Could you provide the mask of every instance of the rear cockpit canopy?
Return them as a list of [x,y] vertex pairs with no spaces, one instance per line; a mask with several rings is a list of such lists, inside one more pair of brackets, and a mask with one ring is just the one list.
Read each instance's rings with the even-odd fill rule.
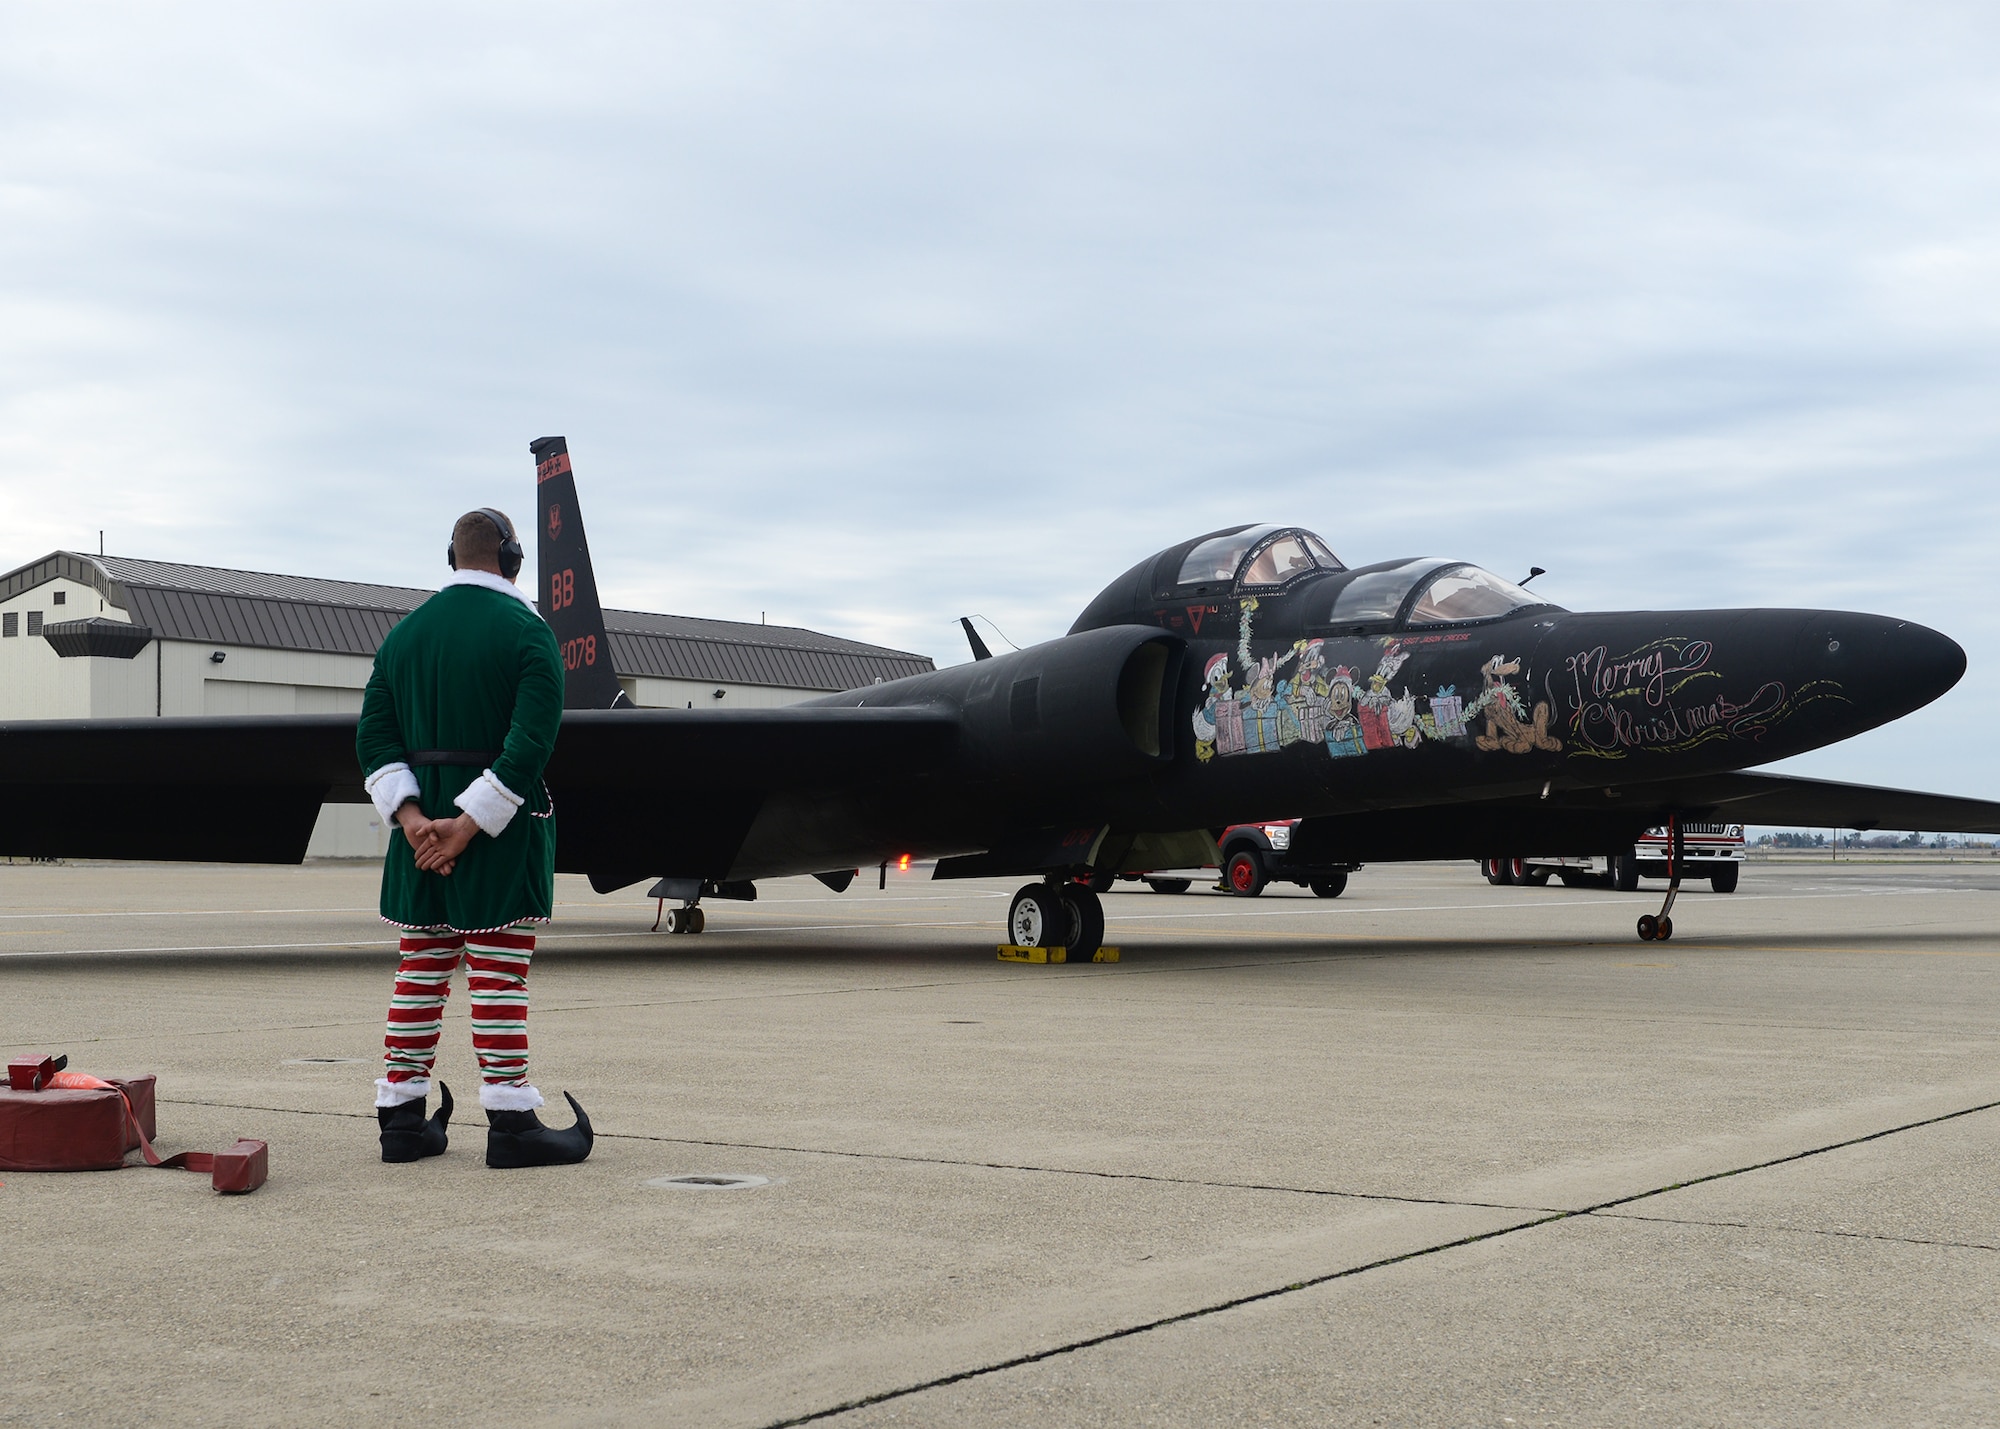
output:
[[1326,609],[1308,611],[1304,619],[1312,628],[1335,632],[1391,625],[1396,627],[1425,626],[1491,620],[1529,608],[1560,609],[1539,596],[1471,564],[1434,557],[1410,559],[1361,568],[1336,586]]

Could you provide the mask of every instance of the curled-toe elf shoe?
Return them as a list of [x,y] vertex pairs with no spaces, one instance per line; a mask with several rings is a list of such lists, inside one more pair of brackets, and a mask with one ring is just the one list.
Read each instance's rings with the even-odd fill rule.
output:
[[589,1156],[595,1138],[590,1120],[572,1094],[563,1093],[576,1117],[571,1128],[557,1129],[544,1126],[534,1111],[487,1111],[489,1126],[486,1161],[489,1167],[504,1169],[580,1163]]
[[425,1116],[426,1098],[408,1101],[393,1107],[378,1107],[382,1161],[387,1162],[409,1162],[441,1154],[448,1148],[448,1125],[454,1105],[448,1086],[439,1082],[440,1106],[435,1116]]

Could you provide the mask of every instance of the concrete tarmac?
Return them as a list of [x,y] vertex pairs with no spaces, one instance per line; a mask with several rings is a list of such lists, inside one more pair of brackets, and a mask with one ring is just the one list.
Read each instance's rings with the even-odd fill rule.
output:
[[[80,1071],[158,1074],[162,1152],[268,1139],[272,1179],[251,1197],[218,1198],[203,1177],[167,1171],[0,1176],[0,1424],[1205,1425],[1994,1424],[2000,1407],[2000,866],[1751,865],[1737,894],[1683,893],[1671,943],[1640,944],[1631,929],[1661,892],[1491,888],[1468,863],[1365,868],[1337,901],[1276,887],[1252,902],[1205,891],[1106,895],[1118,965],[1019,966],[994,958],[1012,881],[940,885],[911,870],[834,895],[809,879],[770,883],[756,904],[713,903],[703,936],[651,935],[652,902],[567,880],[532,974],[533,1077],[553,1099],[574,1090],[600,1131],[582,1167],[489,1172],[461,976],[439,1063],[461,1106],[448,1155],[406,1167],[379,1163],[371,1101],[394,940],[374,918],[374,867],[0,866],[0,1050],[66,1052]],[[651,1185],[686,1174],[764,1178],[743,1190]]]

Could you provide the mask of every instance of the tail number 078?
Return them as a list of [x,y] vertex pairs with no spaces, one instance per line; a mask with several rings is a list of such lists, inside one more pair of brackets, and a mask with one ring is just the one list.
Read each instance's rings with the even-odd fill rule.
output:
[[566,669],[574,670],[582,666],[594,665],[597,658],[597,641],[594,634],[563,642],[562,647],[562,655]]

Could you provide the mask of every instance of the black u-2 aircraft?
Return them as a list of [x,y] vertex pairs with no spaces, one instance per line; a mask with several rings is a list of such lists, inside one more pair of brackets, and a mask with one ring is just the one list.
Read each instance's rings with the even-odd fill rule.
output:
[[[810,873],[840,891],[862,870],[906,854],[937,858],[937,878],[1024,876],[1008,915],[1008,941],[1087,954],[1102,940],[1103,915],[1089,878],[1212,861],[1215,828],[1296,816],[1291,862],[1332,867],[1401,860],[1628,853],[1643,830],[1684,820],[2000,833],[2000,803],[1742,771],[1869,730],[1938,698],[1964,673],[1964,651],[1935,630],[1887,617],[1810,609],[1572,613],[1466,562],[1420,557],[1348,568],[1318,536],[1297,527],[1243,526],[1192,538],[1146,559],[1109,584],[1062,638],[994,657],[973,636],[974,662],[770,710],[640,710],[625,705],[611,662],[565,441],[535,441],[540,607],[564,650],[570,706],[546,778],[558,805],[558,866],[607,891],[648,880],[680,902],[675,928],[698,929],[700,899],[755,897],[755,880]],[[269,862],[300,862],[323,801],[364,802],[349,715],[11,723],[0,726],[1,853],[21,855]],[[1671,936],[1668,907],[1639,921],[1641,937]]]

